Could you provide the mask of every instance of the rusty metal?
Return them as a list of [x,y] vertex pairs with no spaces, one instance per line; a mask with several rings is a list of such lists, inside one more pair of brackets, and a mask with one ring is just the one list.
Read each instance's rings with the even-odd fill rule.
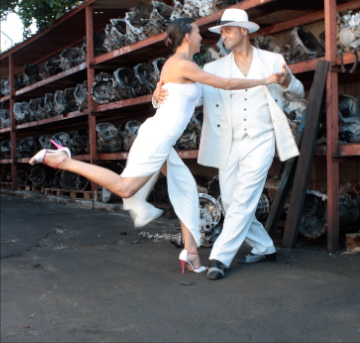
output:
[[39,81],[36,83],[18,90],[15,93],[16,96],[18,96],[32,91],[36,89],[51,83],[53,83],[61,79],[62,79],[86,69],[86,63],[82,63],[65,71],[59,73],[46,79]]
[[117,101],[108,104],[104,104],[96,106],[95,111],[98,112],[106,111],[114,109],[123,108],[130,107],[128,106],[133,106],[146,103],[151,103],[152,95],[146,95],[133,99],[129,99]]

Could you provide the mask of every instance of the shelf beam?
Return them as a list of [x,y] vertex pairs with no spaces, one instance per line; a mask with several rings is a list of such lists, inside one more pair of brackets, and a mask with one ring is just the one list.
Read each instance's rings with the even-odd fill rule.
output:
[[55,82],[61,79],[65,78],[78,72],[86,69],[86,62],[84,62],[67,70],[61,72],[55,75],[49,77],[43,80],[37,82],[26,87],[20,89],[15,92],[15,95],[18,96],[26,93],[44,86],[51,83]]
[[[298,18],[283,22],[261,29],[249,37],[257,36],[261,36],[268,35],[287,30],[294,28],[296,26],[303,26],[307,24],[316,22],[324,19],[324,11],[318,11]],[[360,4],[358,0],[341,4],[336,7],[336,2],[333,8],[340,12],[343,12],[347,10],[355,10],[360,8]],[[324,0],[325,3],[329,0]],[[335,22],[336,24],[336,17]]]

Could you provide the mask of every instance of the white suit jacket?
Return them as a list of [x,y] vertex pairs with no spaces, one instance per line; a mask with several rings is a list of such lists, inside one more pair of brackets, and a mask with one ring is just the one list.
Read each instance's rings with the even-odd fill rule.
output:
[[[199,150],[198,161],[199,164],[220,169],[225,167],[230,151],[232,140],[231,113],[230,104],[230,91],[208,86],[203,84],[203,95],[202,99],[204,116]],[[295,78],[289,70],[291,77],[291,81],[288,88],[284,90],[279,84],[272,84],[264,87],[267,97],[275,134],[276,144],[278,155],[282,162],[288,159],[299,155],[298,149],[292,134],[286,117],[282,110],[284,96],[288,99],[302,99],[304,96],[304,88],[301,82]],[[283,56],[279,54],[255,48],[253,48],[258,55],[259,66],[264,78],[268,76],[272,73],[280,71],[283,63],[285,63]],[[212,74],[227,78],[231,77],[230,69],[231,53],[220,59],[209,63],[204,66],[204,70]],[[262,122],[259,120],[259,126]]]

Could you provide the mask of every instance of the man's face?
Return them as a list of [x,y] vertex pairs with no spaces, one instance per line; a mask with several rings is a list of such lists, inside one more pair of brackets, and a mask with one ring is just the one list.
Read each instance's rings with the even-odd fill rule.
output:
[[222,41],[227,50],[232,50],[237,47],[240,47],[244,41],[247,34],[247,30],[246,29],[234,26],[225,26],[220,28],[221,33]]

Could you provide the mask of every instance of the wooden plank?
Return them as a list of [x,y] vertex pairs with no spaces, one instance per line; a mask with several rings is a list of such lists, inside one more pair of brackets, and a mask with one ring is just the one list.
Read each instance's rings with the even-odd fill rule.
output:
[[315,150],[317,136],[325,86],[326,78],[329,67],[329,62],[320,60],[318,63],[314,77],[314,81],[309,93],[307,108],[307,124],[304,130],[300,152],[298,159],[294,178],[295,182],[291,194],[290,204],[288,213],[283,237],[282,241],[282,245],[288,248],[292,248],[297,238],[298,229],[301,221],[305,197],[310,175],[313,157]]

